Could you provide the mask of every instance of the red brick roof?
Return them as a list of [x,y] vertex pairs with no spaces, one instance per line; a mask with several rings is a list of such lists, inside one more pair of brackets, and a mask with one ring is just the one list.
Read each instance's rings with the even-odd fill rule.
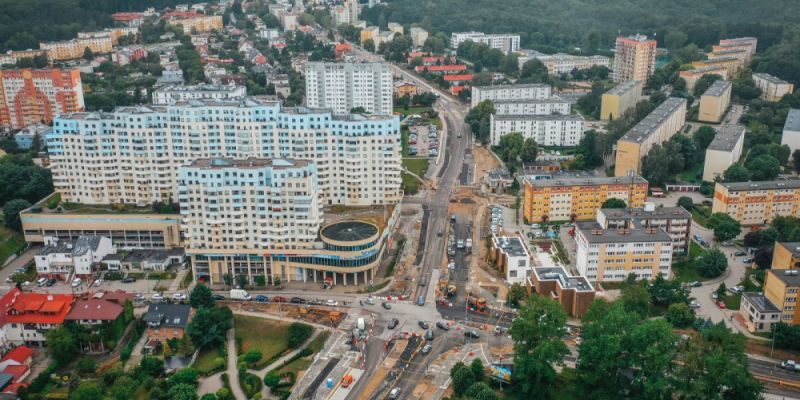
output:
[[119,12],[111,15],[113,20],[118,21],[129,21],[137,19],[142,17],[142,13],[134,12]]
[[452,86],[450,87],[450,91],[453,95],[457,95],[462,91],[468,87],[464,86],[459,86],[455,85],[457,86]]
[[87,300],[77,300],[69,313],[66,317],[67,320],[89,320],[112,321],[117,319],[123,311],[123,307],[114,302],[101,299],[91,299]]
[[445,75],[444,78],[445,81],[470,81],[474,78],[472,74],[455,74],[453,75]]
[[441,65],[421,66],[417,66],[416,69],[419,73],[426,69],[430,72],[446,72],[465,71],[467,68],[467,66],[462,64],[454,64],[450,65]]
[[27,374],[29,370],[29,366],[25,365],[10,365],[5,368],[2,373],[14,376],[14,378],[12,382],[17,383],[21,380],[21,378]]
[[116,303],[120,305],[124,305],[125,301],[128,300],[133,301],[134,297],[135,297],[133,293],[129,293],[118,289],[114,291],[102,291],[96,293],[91,297],[97,299],[101,299],[109,301]]
[[0,362],[5,361],[12,360],[22,364],[27,360],[33,356],[33,350],[26,346],[20,346],[13,349],[3,356]]
[[3,393],[10,393],[15,394],[17,393],[19,388],[22,387],[26,387],[29,385],[26,383],[12,383],[3,390]]
[[[9,303],[7,310],[4,314],[6,323],[59,324],[63,323],[66,316],[69,312],[74,299],[73,295],[63,294],[55,294],[25,293],[19,292]],[[0,302],[0,307],[6,299],[5,296]]]

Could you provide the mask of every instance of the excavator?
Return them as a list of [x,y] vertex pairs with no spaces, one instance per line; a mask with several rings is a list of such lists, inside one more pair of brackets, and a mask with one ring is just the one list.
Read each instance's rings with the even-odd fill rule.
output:
[[487,312],[487,303],[485,298],[480,298],[471,293],[469,293],[467,299],[469,307],[473,309],[478,312]]

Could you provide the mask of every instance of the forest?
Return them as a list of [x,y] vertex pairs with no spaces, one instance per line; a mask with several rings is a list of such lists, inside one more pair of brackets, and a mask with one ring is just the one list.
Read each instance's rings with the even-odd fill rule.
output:
[[159,9],[178,4],[195,3],[199,0],[23,0],[0,0],[0,51],[34,49],[39,48],[39,41],[65,40],[74,38],[78,32],[98,30],[113,25],[111,13],[123,11],[142,11],[149,7]]

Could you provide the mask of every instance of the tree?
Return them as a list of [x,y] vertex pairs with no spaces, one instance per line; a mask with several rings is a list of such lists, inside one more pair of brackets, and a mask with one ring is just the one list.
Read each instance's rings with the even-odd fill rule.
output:
[[91,60],[94,58],[94,54],[92,50],[88,47],[85,47],[83,54],[83,58],[86,60]]
[[472,372],[476,382],[483,382],[485,373],[484,370],[484,366],[480,358],[474,358],[470,365],[470,369]]
[[718,299],[722,299],[726,294],[727,288],[725,282],[721,282],[717,289],[714,292],[717,296]]
[[88,356],[82,356],[78,361],[76,367],[79,373],[86,374],[94,373],[97,367],[97,363],[94,357]]
[[50,330],[46,336],[47,352],[51,357],[62,365],[65,365],[72,361],[78,353],[79,349],[77,341],[70,330],[63,326]]
[[694,312],[684,303],[676,303],[670,305],[667,309],[665,316],[665,319],[676,328],[687,328],[694,322],[695,318]]
[[718,212],[713,214],[708,220],[708,226],[713,229],[715,240],[722,242],[733,239],[741,233],[741,224],[726,213]]
[[453,389],[455,394],[460,396],[466,393],[466,392],[475,381],[474,375],[471,369],[462,362],[457,362],[451,369],[450,373],[453,384]]
[[521,301],[526,299],[528,296],[527,291],[518,283],[512,284],[507,293],[507,299],[508,304],[512,307],[518,307]]
[[132,398],[139,384],[140,383],[129,376],[121,376],[114,381],[110,391],[110,393],[115,400],[128,400]]
[[539,59],[533,59],[524,63],[520,72],[520,83],[547,83],[550,79],[547,68]]
[[655,279],[647,286],[647,290],[651,297],[653,304],[661,306],[668,306],[677,303],[688,304],[690,296],[690,291],[679,282],[675,280],[665,280],[661,274],[657,274]]
[[141,374],[155,378],[163,375],[164,371],[164,365],[163,361],[159,358],[151,356],[144,356],[141,361],[139,367],[139,371]]
[[475,107],[470,110],[465,118],[465,122],[470,125],[471,130],[479,141],[484,144],[488,143],[490,131],[490,127],[489,124],[491,115],[495,113],[495,109],[491,100],[484,100]]
[[197,370],[193,368],[183,368],[178,371],[169,378],[169,385],[185,384],[189,385],[193,387],[197,385],[198,379],[199,374]]
[[168,393],[168,397],[173,400],[197,400],[197,393],[195,387],[191,385],[183,383],[178,384],[170,386]]
[[682,346],[682,361],[676,370],[676,380],[675,395],[681,399],[761,399],[762,385],[748,372],[748,359],[744,352],[746,339],[743,335],[731,332],[722,322],[695,335]]
[[249,284],[248,283],[248,276],[244,274],[237,274],[236,277],[237,286],[242,289]]
[[746,167],[750,172],[753,180],[757,181],[768,180],[772,180],[780,174],[780,161],[771,155],[764,154],[754,158],[746,163]]
[[526,138],[523,144],[522,150],[520,156],[522,162],[531,163],[535,161],[537,157],[538,153],[538,146],[534,138]]
[[796,150],[792,153],[792,164],[796,172],[800,172],[800,149]]
[[626,204],[624,200],[617,198],[609,198],[602,204],[601,208],[612,208],[612,209],[616,208],[621,209],[626,208]]
[[272,389],[277,388],[280,383],[281,378],[280,377],[275,370],[271,371],[265,375],[264,380],[264,385]]
[[699,78],[695,84],[693,93],[695,97],[698,97],[705,93],[710,86],[717,80],[723,79],[721,75],[715,74],[707,74]]
[[707,278],[711,278],[719,276],[727,269],[728,265],[727,259],[724,253],[718,249],[715,248],[708,251],[698,262],[698,271],[700,275]]
[[694,206],[693,200],[690,197],[686,196],[682,196],[678,199],[677,204],[678,206],[682,207],[687,210],[691,211],[691,210]]
[[513,380],[519,383],[517,387],[523,398],[532,399],[540,399],[547,398],[552,392],[557,375],[553,366],[563,362],[563,358],[569,351],[562,339],[564,334],[567,316],[561,304],[546,297],[535,296],[530,298],[524,307],[520,310],[519,317],[512,324],[510,332],[514,345],[514,357]]
[[603,165],[603,160],[602,155],[603,151],[600,145],[600,135],[594,130],[590,130],[585,133],[576,150],[578,155],[582,155],[585,164],[585,168],[590,169]]
[[367,113],[366,109],[364,107],[358,106],[360,107],[355,107],[350,110],[350,113],[353,114],[362,114]]
[[288,344],[290,348],[296,348],[300,346],[310,337],[314,330],[312,326],[297,322],[293,322],[288,328],[287,334],[288,340]]
[[21,223],[20,212],[32,206],[27,200],[18,199],[7,202],[3,208],[4,220],[4,225],[11,229],[17,230],[21,230]]
[[187,333],[196,347],[201,349],[210,346],[219,345],[224,343],[227,331],[232,327],[232,311],[226,307],[217,307],[210,308],[199,308],[196,313],[187,326]]
[[201,307],[209,308],[213,307],[215,303],[211,290],[205,285],[197,283],[190,293],[189,298],[190,303],[193,308],[203,308]]
[[751,174],[749,169],[740,164],[736,163],[726,169],[723,173],[723,182],[748,182],[751,178]]
[[707,125],[703,125],[694,133],[693,138],[697,144],[697,147],[701,150],[706,150],[707,148],[713,140],[717,132],[711,127]]
[[524,138],[520,132],[513,132],[505,135],[500,138],[499,145],[500,154],[503,161],[509,163],[513,163],[517,162],[519,156],[520,156],[524,142]]
[[80,383],[76,389],[70,394],[70,399],[75,400],[99,400],[103,399],[103,394],[96,382],[89,381],[85,381]]
[[374,53],[376,49],[374,40],[372,39],[369,39],[365,40],[362,47],[367,51]]
[[[635,276],[632,272],[627,281],[622,285],[620,300],[624,306],[625,311],[638,315],[640,319],[644,319],[649,316],[650,308],[652,301],[650,294],[641,282],[635,281]],[[630,281],[632,277],[634,281]]]

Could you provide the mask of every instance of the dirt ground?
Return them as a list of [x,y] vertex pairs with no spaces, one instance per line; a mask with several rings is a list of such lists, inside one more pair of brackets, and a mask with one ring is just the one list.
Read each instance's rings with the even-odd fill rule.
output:
[[346,317],[346,313],[326,308],[307,305],[282,304],[274,303],[236,302],[220,302],[234,309],[240,309],[253,312],[260,312],[276,316],[281,316],[326,325],[330,324],[335,327]]
[[487,171],[494,170],[500,168],[500,164],[487,147],[472,146],[472,151],[476,164],[476,179],[481,179]]

